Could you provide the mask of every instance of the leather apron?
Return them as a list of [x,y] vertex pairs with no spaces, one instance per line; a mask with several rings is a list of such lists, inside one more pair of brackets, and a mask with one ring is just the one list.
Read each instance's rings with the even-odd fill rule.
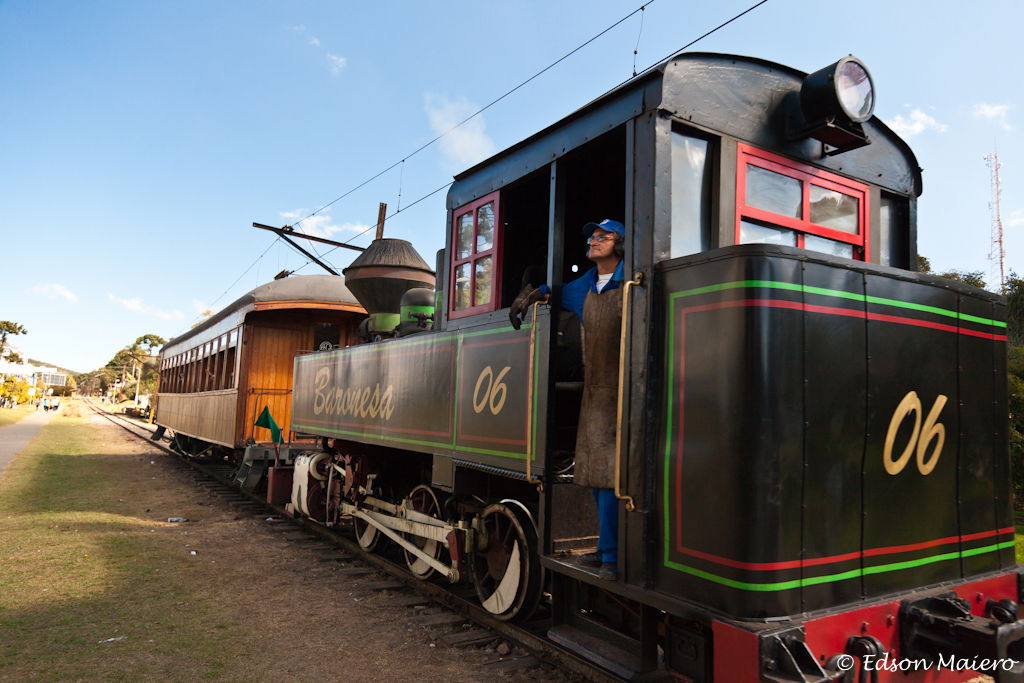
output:
[[621,325],[622,287],[598,293],[590,290],[584,302],[583,317],[584,385],[576,444],[574,484],[595,488],[614,488],[615,445]]

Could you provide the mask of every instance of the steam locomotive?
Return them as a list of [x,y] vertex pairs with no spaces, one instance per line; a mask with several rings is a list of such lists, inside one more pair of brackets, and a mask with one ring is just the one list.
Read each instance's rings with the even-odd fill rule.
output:
[[[345,270],[345,285],[369,315],[354,334],[363,342],[295,356],[285,464],[269,467],[265,443],[245,449],[246,474],[269,472],[268,495],[286,499],[292,511],[331,526],[351,523],[360,546],[398,545],[412,574],[424,580],[471,582],[484,609],[501,619],[524,620],[541,610],[550,617],[548,635],[626,679],[663,672],[685,681],[967,681],[975,668],[1002,680],[1024,680],[1024,651],[1008,460],[1005,300],[987,292],[914,271],[921,172],[909,146],[873,115],[875,90],[866,65],[849,56],[811,74],[752,57],[686,52],[635,78],[538,133],[458,175],[447,196],[447,240],[433,270],[402,240],[379,238]],[[627,225],[614,491],[620,503],[618,580],[605,580],[576,560],[594,546],[597,526],[589,491],[573,483],[573,453],[582,385],[579,320],[558,305],[562,286],[588,267],[580,226],[611,217]],[[552,299],[533,304],[521,329],[509,325],[509,308],[529,273],[540,272]]]

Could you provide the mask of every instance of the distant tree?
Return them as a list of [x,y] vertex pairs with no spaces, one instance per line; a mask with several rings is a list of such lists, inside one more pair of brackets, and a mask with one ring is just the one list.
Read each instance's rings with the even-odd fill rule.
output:
[[22,356],[16,352],[12,352],[14,351],[8,353],[7,359],[9,363],[16,364],[21,364],[24,362]]
[[1009,343],[1018,346],[1024,346],[1024,278],[1020,277],[1012,270],[1006,280],[1007,316]]
[[917,258],[917,272],[927,273],[931,273],[931,266],[930,262],[928,258],[918,253]]
[[1024,347],[1009,345],[1007,351],[1008,387],[1009,439],[1012,479],[1015,502],[1018,509],[1024,506]]
[[971,272],[954,269],[941,273],[936,274],[940,277],[971,286],[983,289],[987,286],[984,280],[984,273],[981,271],[975,271]]
[[7,345],[7,339],[9,335],[12,336],[26,334],[27,330],[20,324],[10,321],[2,320],[4,321],[0,321],[0,356],[2,354]]
[[28,390],[30,386],[24,379],[16,377],[8,377],[0,383],[0,399],[7,398],[15,400],[19,403],[26,403],[30,400]]
[[158,335],[152,334],[146,334],[137,338],[131,348],[138,351],[145,350],[147,355],[153,355],[154,350],[166,344],[166,340]]

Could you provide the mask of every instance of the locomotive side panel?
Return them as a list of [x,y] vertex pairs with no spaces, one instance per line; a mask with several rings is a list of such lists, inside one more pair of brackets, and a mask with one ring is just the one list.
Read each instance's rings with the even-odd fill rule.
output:
[[[991,397],[1005,391],[998,361],[1005,341],[1005,326],[990,295],[973,296],[924,278],[895,277],[872,268],[850,269],[845,262],[793,257],[800,252],[783,248],[741,246],[713,259],[688,259],[660,274],[666,326],[666,378],[662,479],[662,564],[657,585],[666,593],[684,596],[740,617],[778,616],[848,604],[860,599],[973,575],[998,568],[1012,545],[1012,526],[1000,526],[1004,484],[991,482],[1006,455],[998,434],[999,406]],[[967,413],[974,427],[961,427]]]
[[[961,542],[961,553],[993,544],[992,538],[985,535],[992,530],[1003,528],[997,515],[996,502],[1000,498],[995,476],[995,459],[987,456],[998,452],[992,417],[995,393],[1004,384],[996,382],[994,356],[1001,349],[983,338],[966,335],[958,335],[959,374],[958,381],[961,387],[959,411],[959,449],[958,474],[962,534],[969,540]],[[965,555],[961,561],[964,575],[969,575],[995,570],[1000,567],[1000,552]],[[995,305],[961,296],[959,313],[982,319],[996,319]]]
[[776,308],[756,291],[748,291],[746,283],[800,281],[798,261],[736,258],[716,261],[665,272],[665,283],[668,378],[666,402],[663,483],[663,556],[662,590],[682,596],[700,596],[698,601],[741,615],[762,616],[800,612],[801,500],[803,445],[801,402],[781,398],[801,395],[803,375],[799,291],[782,291]]
[[[863,311],[863,301],[834,297],[828,304],[835,314],[803,315],[804,330],[806,441],[804,469],[806,480],[817,484],[803,487],[803,610],[811,611],[860,599],[862,588],[860,580],[836,578],[855,576],[861,567],[860,551],[861,543],[860,525],[857,521],[861,508],[860,480],[863,463],[867,388],[864,380],[867,358],[863,321],[857,314]],[[863,290],[863,275],[857,272],[808,262],[803,264],[803,284],[821,291],[855,292]],[[804,302],[813,304],[816,297],[803,296]]]
[[294,428],[303,433],[384,445],[400,449],[453,456],[462,460],[524,472],[528,456],[533,468],[543,468],[544,436],[536,418],[546,398],[538,380],[548,369],[537,349],[545,348],[549,316],[541,315],[536,333],[530,323],[515,331],[505,323],[434,333],[298,357],[295,361],[296,390],[293,401]]
[[958,388],[957,383],[957,294],[943,288],[869,275],[865,279],[865,323],[869,359],[867,377],[869,395],[865,457],[862,486],[864,494],[863,527],[863,582],[865,595],[877,595],[959,577],[957,491]]

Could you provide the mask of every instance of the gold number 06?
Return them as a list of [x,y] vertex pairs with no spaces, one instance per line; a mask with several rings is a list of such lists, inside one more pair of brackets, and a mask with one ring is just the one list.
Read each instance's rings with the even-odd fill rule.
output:
[[[489,407],[491,413],[496,416],[503,409],[507,396],[507,387],[502,380],[511,369],[510,365],[505,367],[494,377],[492,366],[488,366],[479,374],[473,393],[473,409],[475,413],[481,413],[485,407]],[[486,378],[486,389],[481,397],[481,389]]]
[[[910,391],[901,401],[891,418],[885,441],[883,456],[883,463],[887,472],[891,475],[896,475],[904,469],[916,449],[918,471],[923,475],[929,475],[937,464],[944,444],[945,434],[944,424],[935,422],[948,400],[947,396],[939,394],[922,426],[922,404],[915,391]],[[893,444],[900,426],[909,413],[914,413],[914,428],[906,446],[898,459],[893,460],[892,455]],[[930,459],[926,461],[928,446],[933,440],[937,440]]]

